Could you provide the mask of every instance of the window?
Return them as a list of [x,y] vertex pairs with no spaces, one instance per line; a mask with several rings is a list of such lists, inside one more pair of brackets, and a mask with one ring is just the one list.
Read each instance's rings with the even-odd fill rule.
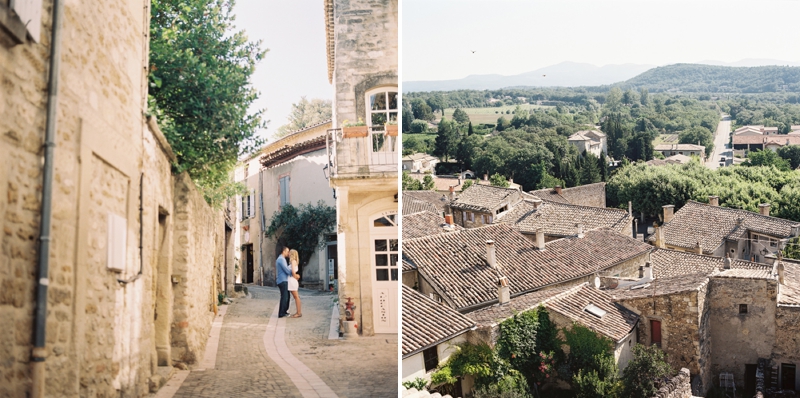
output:
[[381,281],[398,281],[398,266],[397,268],[399,246],[398,243],[398,239],[375,239],[374,241],[376,274],[376,280]]
[[778,243],[778,241],[776,239],[772,238],[769,239],[770,245],[772,247],[777,247]]
[[426,372],[430,372],[434,370],[439,364],[437,348],[436,346],[423,350],[423,355],[425,370]]
[[246,163],[244,166],[244,176],[246,179],[249,175],[249,163]]
[[748,312],[748,305],[746,304],[739,304],[739,314],[747,314]]
[[40,42],[40,38],[42,22],[41,23],[43,7],[41,0],[18,0],[14,1],[0,0],[0,20],[3,21],[0,25],[4,28],[4,32],[10,35],[11,39],[17,44],[26,43],[28,34],[34,42]]
[[383,125],[389,121],[396,122],[398,114],[398,94],[396,88],[393,87],[389,88],[380,88],[373,90],[367,91],[367,117],[366,121],[368,125],[383,128]]
[[255,216],[255,190],[251,190],[249,195],[242,196],[241,203],[241,220],[245,220]]
[[286,175],[279,178],[279,187],[280,205],[281,207],[290,202],[290,176]]
[[467,221],[474,222],[474,213],[470,212],[466,212]]

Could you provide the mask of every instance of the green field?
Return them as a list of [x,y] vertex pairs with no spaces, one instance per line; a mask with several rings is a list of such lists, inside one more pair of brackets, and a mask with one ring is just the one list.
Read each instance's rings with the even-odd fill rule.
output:
[[[517,105],[511,105],[509,106],[478,108],[462,108],[468,115],[472,124],[496,124],[497,120],[500,116],[504,116],[509,120],[513,117],[513,113],[506,114],[506,110],[512,112],[516,109]],[[526,110],[544,108],[550,108],[550,106],[546,106],[526,104],[522,104],[520,107]],[[449,108],[444,111],[445,118],[451,119],[453,114],[454,108]]]

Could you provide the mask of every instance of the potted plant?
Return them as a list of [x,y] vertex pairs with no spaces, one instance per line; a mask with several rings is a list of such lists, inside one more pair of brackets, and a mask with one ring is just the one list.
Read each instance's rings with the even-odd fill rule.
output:
[[369,129],[363,119],[359,118],[357,122],[351,122],[346,120],[342,123],[343,137],[348,138],[367,137],[369,133]]
[[385,124],[385,130],[387,135],[390,136],[397,136],[398,134],[398,127],[397,120],[393,120],[386,123]]

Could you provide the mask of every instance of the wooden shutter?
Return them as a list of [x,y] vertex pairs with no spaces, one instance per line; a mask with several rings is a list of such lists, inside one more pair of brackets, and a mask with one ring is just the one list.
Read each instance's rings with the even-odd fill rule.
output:
[[651,344],[654,344],[660,347],[661,343],[661,322],[657,320],[650,320],[651,332]]
[[255,214],[255,190],[251,190],[251,193],[248,198],[249,204],[249,218],[253,217]]

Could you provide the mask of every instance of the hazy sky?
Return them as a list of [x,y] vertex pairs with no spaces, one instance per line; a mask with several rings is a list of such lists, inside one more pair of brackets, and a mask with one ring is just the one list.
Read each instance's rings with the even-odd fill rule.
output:
[[250,40],[262,40],[262,48],[268,48],[269,52],[257,66],[252,81],[254,85],[261,93],[261,97],[254,105],[254,109],[266,109],[265,119],[271,120],[266,131],[262,133],[270,137],[281,125],[286,124],[291,105],[299,101],[301,97],[331,99],[333,87],[328,83],[326,58],[323,2],[319,0],[237,0],[234,10],[236,17],[235,26],[241,30],[245,30]]
[[591,63],[597,66],[628,63],[662,65],[677,63],[693,63],[710,60],[732,62],[750,58],[769,59],[800,63],[800,0],[720,1],[698,0],[689,1],[643,0],[628,1],[596,0],[561,0],[543,1],[521,0],[402,0],[402,81],[456,79],[475,74],[513,75],[566,61]]

